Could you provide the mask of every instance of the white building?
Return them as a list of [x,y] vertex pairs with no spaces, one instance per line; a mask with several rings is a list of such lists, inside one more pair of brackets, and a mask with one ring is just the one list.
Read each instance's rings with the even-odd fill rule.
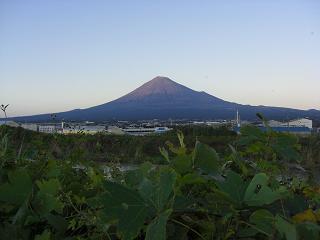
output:
[[38,131],[40,132],[47,133],[56,133],[56,126],[52,125],[39,125],[38,127]]
[[140,127],[142,128],[128,128],[122,129],[124,132],[130,135],[142,136],[150,134],[152,134],[157,133],[155,134],[167,132],[171,130],[173,130],[167,127],[160,127],[150,128],[146,128]]
[[192,124],[195,125],[203,125],[206,123],[203,121],[193,121]]
[[310,129],[312,129],[313,125],[313,124],[312,120],[305,118],[300,118],[302,119],[298,119],[290,121],[286,124],[288,124],[288,126],[301,127],[306,127]]
[[286,122],[282,122],[273,120],[268,121],[269,126],[272,127],[306,127],[310,129],[312,129],[313,124],[312,120],[305,118],[300,118],[302,119],[297,119]]

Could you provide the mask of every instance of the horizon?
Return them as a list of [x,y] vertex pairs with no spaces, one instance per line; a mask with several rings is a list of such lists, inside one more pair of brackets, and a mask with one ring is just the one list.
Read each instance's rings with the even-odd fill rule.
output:
[[227,101],[243,104],[285,107],[299,109],[320,109],[320,74],[318,67],[320,60],[320,1],[268,1],[264,2],[246,1],[241,2],[206,1],[199,3],[166,1],[153,3],[147,1],[118,3],[75,1],[44,1],[32,0],[27,2],[14,0],[0,2],[0,69],[1,91],[0,104],[9,104],[8,113],[9,117],[61,112],[76,109],[83,109],[112,101],[132,91],[156,76],[165,76],[180,84],[197,91],[202,91]]

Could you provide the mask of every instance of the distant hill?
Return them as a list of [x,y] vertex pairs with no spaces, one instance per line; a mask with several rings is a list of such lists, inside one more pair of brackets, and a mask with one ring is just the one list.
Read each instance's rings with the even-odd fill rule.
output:
[[[79,121],[86,120],[93,121],[116,120],[136,120],[161,119],[234,119],[238,109],[242,119],[248,120],[252,120],[256,119],[256,113],[261,112],[266,118],[280,120],[304,117],[308,117],[312,119],[320,119],[320,111],[314,110],[302,110],[286,108],[263,106],[256,106],[244,105],[226,101],[204,92],[195,91],[176,82],[166,77],[162,77],[158,76],[145,84],[124,96],[107,103],[85,109],[78,109],[66,112],[56,113],[57,119],[72,120]],[[30,122],[50,121],[52,119],[51,114],[43,114],[39,115],[11,118],[12,120]]]

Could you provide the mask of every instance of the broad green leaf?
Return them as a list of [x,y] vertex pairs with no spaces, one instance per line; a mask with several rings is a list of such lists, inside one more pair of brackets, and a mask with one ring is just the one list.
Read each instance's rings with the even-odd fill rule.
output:
[[140,194],[146,202],[150,202],[155,208],[156,206],[155,200],[155,196],[157,189],[156,191],[156,186],[154,185],[152,181],[147,178],[144,178],[141,182],[138,189]]
[[32,190],[32,182],[30,177],[28,173],[25,169],[20,169],[12,172],[9,172],[8,176],[9,180],[9,182],[4,184],[0,186],[0,201],[6,202],[10,204],[14,204],[18,205],[23,204],[26,200],[26,199],[30,194]]
[[167,210],[163,213],[162,213],[149,224],[147,228],[146,235],[146,240],[166,240],[166,229],[167,221],[169,217],[172,212],[171,208],[170,210]]
[[217,152],[212,148],[208,146],[197,141],[196,144],[194,151],[193,161],[194,167],[198,168],[205,173],[210,174],[215,174],[220,173],[221,169],[221,166],[219,162],[219,158]]
[[170,197],[173,192],[174,185],[176,180],[176,174],[173,170],[167,169],[161,169],[160,175],[156,182],[153,182],[148,179],[144,179],[140,185],[139,187],[139,191],[141,195],[145,200],[150,201],[153,205],[158,211],[162,211],[168,203],[170,199]]
[[271,236],[273,232],[274,226],[274,216],[268,211],[264,209],[262,209],[255,211],[250,217],[250,222],[256,226],[256,228],[255,229],[264,234],[268,236]]
[[283,219],[281,216],[277,215],[275,218],[275,226],[279,233],[281,237],[285,237],[288,240],[296,240],[297,238],[297,234],[295,226],[292,224]]
[[139,186],[139,185],[149,174],[153,168],[153,165],[149,162],[144,162],[144,163],[140,165],[138,169],[127,171],[125,174],[125,182],[127,186],[135,188]]
[[221,182],[216,182],[216,184],[221,192],[223,192],[229,197],[231,201],[235,203],[240,207],[243,200],[246,188],[247,188],[248,184],[244,181],[243,180],[240,175],[232,171],[228,171],[225,181]]
[[37,185],[39,189],[39,190],[36,195],[35,200],[37,206],[36,210],[41,216],[45,216],[54,210],[58,212],[61,212],[63,205],[62,203],[57,196],[58,192],[60,188],[60,184],[58,180],[56,179],[51,179],[49,180],[37,181]]
[[192,171],[192,157],[189,155],[183,154],[175,156],[171,161],[171,164],[172,166],[176,171],[177,172],[182,175]]
[[207,182],[208,181],[204,178],[200,176],[196,173],[189,173],[183,176],[178,179],[178,183],[180,187],[185,185],[198,184],[202,184]]
[[171,170],[167,169],[163,170],[160,175],[160,180],[159,185],[158,192],[156,195],[157,208],[158,210],[162,210],[167,203],[171,194],[172,194],[175,182],[177,177],[175,172]]
[[125,187],[119,184],[111,182],[106,182],[104,185],[107,192],[101,196],[98,200],[104,207],[103,211],[106,216],[110,219],[118,220],[118,230],[123,239],[134,239],[138,234],[140,230],[144,225],[145,218],[147,217],[150,207],[142,197],[135,191]]
[[250,183],[245,193],[244,200],[247,205],[252,206],[261,206],[266,204],[270,204],[279,199],[281,196],[278,192],[272,191],[272,189],[267,185],[268,183],[268,179],[267,175],[263,173],[258,173],[260,174],[256,174]]
[[125,182],[128,187],[135,187],[139,185],[142,181],[144,178],[142,174],[140,169],[136,169],[131,171],[125,172]]

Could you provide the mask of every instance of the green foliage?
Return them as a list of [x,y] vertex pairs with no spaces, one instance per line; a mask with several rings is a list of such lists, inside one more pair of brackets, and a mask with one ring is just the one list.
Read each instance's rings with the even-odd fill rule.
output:
[[[148,161],[157,164],[163,164],[164,160],[159,155],[159,147],[163,146],[165,142],[170,142],[174,144],[179,144],[179,140],[173,131],[165,134],[157,135],[138,136],[122,135],[111,135],[103,134],[89,135],[73,134],[67,135],[53,134],[44,134],[30,131],[20,128],[13,128],[2,126],[0,128],[0,139],[4,139],[3,136],[9,133],[8,145],[9,147],[6,152],[6,161],[16,161],[20,151],[20,158],[46,160],[69,160],[78,162],[89,160],[99,162],[141,163]],[[225,153],[225,146],[233,142],[236,138],[236,134],[228,129],[222,128],[217,129],[203,126],[195,127],[197,130],[195,135],[193,131],[193,127],[181,127],[184,139],[184,143],[187,148],[191,148],[195,145],[196,137],[203,143],[205,143],[219,151]],[[0,143],[0,160],[1,158],[1,145]]]
[[257,127],[250,125],[241,128],[241,136],[237,143],[238,147],[243,151],[243,155],[252,159],[260,160],[261,159],[268,161],[279,161],[283,160],[296,162],[302,160],[298,152],[300,146],[298,143],[298,139],[296,136],[286,133],[281,133],[273,131],[268,127],[266,131],[262,131]]
[[[0,129],[2,138],[0,142],[0,236],[4,239],[113,239],[141,239],[154,240],[175,239],[319,239],[320,231],[320,191],[318,185],[298,178],[290,179],[291,173],[285,166],[293,161],[301,161],[300,146],[296,137],[286,134],[279,134],[268,130],[264,132],[249,126],[241,130],[241,134],[233,146],[230,141],[225,142],[223,152],[217,151],[199,138],[192,141],[195,147],[191,147],[188,137],[179,132],[177,139],[172,139],[170,135],[165,135],[168,139],[158,136],[162,142],[153,147],[162,146],[156,161],[148,162],[149,158],[145,158],[143,144],[150,145],[145,140],[130,138],[113,138],[115,149],[130,148],[119,151],[108,165],[110,171],[95,162],[105,150],[106,141],[111,141],[111,136],[78,136],[77,141],[73,136],[69,137],[50,135],[31,135],[27,132]],[[122,171],[119,167],[119,160],[124,156],[134,156],[145,162],[132,170]],[[21,157],[17,160],[21,142],[12,140],[23,136],[30,142],[25,143],[21,151]],[[30,146],[35,146],[34,152],[30,151]],[[134,144],[141,144],[138,150]],[[92,150],[92,159],[89,153],[88,149]],[[55,147],[55,151],[45,150]],[[69,145],[73,147],[64,148]]]
[[61,213],[63,208],[63,203],[57,197],[58,192],[60,188],[60,184],[58,180],[56,179],[52,179],[48,180],[38,181],[36,183],[39,189],[35,197],[36,209],[39,215],[44,216],[48,215],[50,212],[55,211]]
[[248,183],[244,181],[240,175],[232,171],[228,171],[226,178],[224,181],[216,183],[220,191],[225,194],[229,201],[234,203],[236,207],[241,207],[244,197],[245,192],[248,185]]
[[168,210],[163,213],[158,216],[160,217],[155,218],[148,226],[146,232],[146,240],[165,240],[166,238],[166,227],[168,219],[172,211],[173,210]]
[[110,182],[106,182],[104,186],[107,192],[102,195],[98,200],[103,207],[103,213],[106,219],[114,220],[118,220],[118,230],[123,239],[132,239],[136,237],[144,223],[144,221],[148,213],[150,206],[137,192],[127,188],[119,184]]
[[267,210],[263,209],[256,210],[258,211],[253,212],[249,219],[250,223],[254,224],[255,226],[255,230],[267,236],[272,236],[274,229],[273,225],[274,219],[274,217],[272,213]]
[[214,174],[212,175],[219,174],[219,173],[221,169],[221,166],[219,162],[219,158],[218,155],[215,150],[206,145],[201,143],[197,141],[195,146],[194,153],[193,161],[194,167],[198,168],[202,171],[207,174]]
[[295,226],[291,224],[282,218],[281,216],[277,215],[275,218],[275,226],[277,230],[278,230],[281,237],[285,237],[288,240],[293,240],[297,239],[297,234]]
[[268,204],[270,204],[277,200],[281,198],[280,188],[278,191],[274,191],[269,187],[268,186],[268,178],[266,174],[262,173],[259,174],[256,174],[250,183],[247,189],[246,190],[244,197],[244,201],[247,205],[252,206],[262,206]]
[[8,182],[5,183],[0,186],[0,201],[3,201],[9,203],[9,204],[20,205],[24,203],[31,193],[32,189],[32,181],[28,173],[25,169],[19,169],[12,171],[8,172]]

